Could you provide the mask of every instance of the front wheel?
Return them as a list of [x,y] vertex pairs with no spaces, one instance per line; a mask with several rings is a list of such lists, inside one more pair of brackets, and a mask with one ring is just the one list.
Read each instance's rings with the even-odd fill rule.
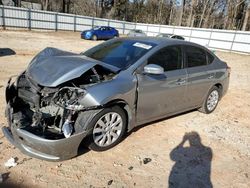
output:
[[218,88],[219,87],[213,86],[209,91],[207,96],[202,106],[199,110],[201,112],[208,114],[214,111],[218,104],[220,97],[220,89]]
[[124,110],[117,106],[112,107],[104,109],[94,117],[91,123],[92,128],[93,127],[91,131],[91,135],[89,135],[89,146],[88,144],[89,149],[96,151],[104,151],[109,149],[113,147],[119,143],[121,141],[126,129],[127,120],[125,115]]
[[98,39],[96,35],[93,35],[92,38],[92,40],[97,41]]

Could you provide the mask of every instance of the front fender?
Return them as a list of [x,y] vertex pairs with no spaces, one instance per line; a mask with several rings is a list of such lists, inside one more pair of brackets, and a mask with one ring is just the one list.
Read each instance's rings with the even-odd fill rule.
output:
[[83,106],[88,107],[103,105],[104,105],[111,101],[116,100],[122,100],[126,102],[130,107],[134,106],[135,102],[136,92],[136,88],[137,84],[136,80],[130,79],[116,79],[112,80],[94,85],[88,88],[86,88],[86,94],[84,98],[79,101]]
[[91,39],[93,35],[93,32],[89,31],[87,33],[86,31],[85,38],[87,39]]
[[129,78],[123,79],[117,79],[105,82],[98,84],[86,89],[87,94],[85,96],[81,101],[79,101],[84,107],[89,108],[93,107],[94,106],[99,106],[104,107],[111,104],[117,104],[122,101],[124,104],[124,109],[127,113],[128,117],[128,130],[131,130],[135,125],[136,108],[137,96],[136,94],[137,90],[137,81],[135,76],[134,78],[128,79]]

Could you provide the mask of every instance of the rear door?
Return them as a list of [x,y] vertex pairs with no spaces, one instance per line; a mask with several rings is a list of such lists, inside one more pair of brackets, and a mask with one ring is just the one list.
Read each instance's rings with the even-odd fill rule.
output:
[[185,48],[185,64],[187,68],[188,79],[187,80],[187,92],[186,97],[187,101],[186,102],[190,108],[192,107],[196,107],[202,104],[209,90],[212,86],[215,74],[214,71],[213,64],[208,64],[208,60],[207,53],[206,51],[198,47],[186,45],[184,48]]
[[115,34],[115,30],[113,28],[109,27],[107,27],[108,35],[108,39],[109,39],[113,38]]
[[164,68],[164,75],[143,74],[143,73],[137,75],[138,77],[138,90],[137,113],[137,123],[144,123],[167,115],[168,114],[177,112],[184,108],[183,104],[185,100],[186,84],[187,74],[185,69],[183,69],[183,64],[182,51],[180,46],[170,46],[162,49],[157,52],[149,58],[147,64],[156,64]]
[[107,27],[101,27],[100,29],[101,37],[99,38],[103,39],[107,39],[109,34]]

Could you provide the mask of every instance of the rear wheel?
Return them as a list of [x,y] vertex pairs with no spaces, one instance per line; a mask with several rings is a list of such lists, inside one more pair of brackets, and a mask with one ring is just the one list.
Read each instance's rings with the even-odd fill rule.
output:
[[91,133],[88,138],[88,140],[89,146],[88,144],[89,149],[96,151],[104,151],[109,149],[113,147],[119,143],[121,141],[126,129],[127,120],[124,112],[120,107],[116,106],[113,107],[104,109],[94,117],[91,123],[92,128]]
[[208,114],[214,111],[218,104],[220,97],[220,89],[218,87],[214,86],[210,89],[210,90],[202,106],[199,110],[201,112]]
[[92,38],[92,40],[97,41],[97,39],[98,39],[96,35],[93,35]]

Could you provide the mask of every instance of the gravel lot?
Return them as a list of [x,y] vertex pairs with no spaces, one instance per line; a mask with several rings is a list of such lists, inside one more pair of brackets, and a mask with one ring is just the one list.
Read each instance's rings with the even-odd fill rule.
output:
[[[4,177],[4,182],[17,187],[139,187],[167,187],[170,181],[171,186],[175,187],[183,183],[190,184],[194,178],[198,178],[201,183],[190,187],[207,187],[211,182],[214,187],[250,187],[250,69],[250,56],[223,52],[215,52],[219,57],[228,63],[232,69],[229,92],[220,102],[214,113],[207,115],[194,111],[170,118],[144,126],[134,131],[120,144],[111,150],[99,153],[85,150],[78,157],[62,162],[48,162],[29,157],[21,153],[6,140],[0,131],[0,172]],[[96,42],[81,40],[79,33],[63,32],[0,31],[0,48],[11,48],[17,55],[0,56],[0,126],[6,125],[6,120],[4,116],[5,100],[4,94],[5,86],[9,76],[21,73],[36,53],[48,46],[76,52],[81,52],[103,41]],[[188,142],[181,146],[177,147],[182,141],[185,133],[196,132],[184,137],[197,142],[198,134],[201,139],[197,147],[189,147]],[[18,165],[11,168],[4,167],[4,163],[11,157],[16,157]]]

